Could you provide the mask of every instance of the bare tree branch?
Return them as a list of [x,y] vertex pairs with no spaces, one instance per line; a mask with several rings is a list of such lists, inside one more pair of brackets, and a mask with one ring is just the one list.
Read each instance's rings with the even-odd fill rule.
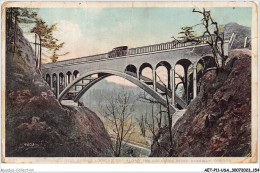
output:
[[131,115],[131,111],[130,111],[133,104],[130,104],[130,94],[126,93],[119,93],[116,97],[106,98],[105,96],[107,104],[106,103],[105,108],[104,115],[108,121],[112,123],[115,128],[115,130],[113,127],[113,131],[115,134],[115,145],[113,146],[113,150],[116,157],[119,157],[121,153],[121,149],[123,142],[133,127],[134,127],[133,122]]
[[[210,10],[206,11],[204,7],[202,11],[194,9],[193,10],[192,12],[202,14],[203,18],[201,19],[201,23],[198,24],[190,27],[181,27],[182,31],[178,33],[184,35],[179,37],[183,40],[179,40],[174,37],[173,36],[175,42],[182,43],[195,43],[192,52],[200,43],[205,42],[211,47],[211,51],[213,55],[217,68],[221,68],[225,69],[225,64],[226,58],[224,54],[224,41],[220,34],[219,27],[217,22],[213,20]],[[205,30],[201,36],[199,37],[195,37],[193,33],[194,33],[193,28],[196,26],[203,24]],[[218,60],[218,56],[220,56],[222,61],[221,67],[220,66]],[[214,32],[210,31],[210,26],[214,26]],[[203,39],[205,37],[208,39]],[[202,38],[201,40],[198,38]]]

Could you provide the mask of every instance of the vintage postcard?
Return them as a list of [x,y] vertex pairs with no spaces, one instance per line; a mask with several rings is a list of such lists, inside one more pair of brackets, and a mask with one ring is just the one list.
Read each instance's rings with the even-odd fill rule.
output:
[[258,83],[257,79],[258,65],[258,19],[258,4],[253,1],[167,2],[90,2],[86,1],[68,2],[7,1],[1,4],[1,44],[2,81],[1,86],[1,158],[3,163],[254,163],[258,162]]

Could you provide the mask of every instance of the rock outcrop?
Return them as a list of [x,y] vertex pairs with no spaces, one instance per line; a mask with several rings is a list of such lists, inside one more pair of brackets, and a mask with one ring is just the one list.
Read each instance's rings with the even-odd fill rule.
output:
[[109,136],[102,122],[96,114],[85,107],[62,107],[56,98],[48,84],[43,80],[37,68],[35,68],[35,58],[29,42],[24,37],[20,28],[17,34],[16,49],[13,53],[13,45],[11,44],[12,36],[7,36],[6,63],[6,117],[5,154],[8,157],[104,157],[109,157],[113,155],[111,147],[112,144]]
[[168,131],[166,128],[161,130],[160,145],[159,147],[156,143],[152,145],[152,151],[151,156],[156,157],[168,156],[175,157],[220,157],[224,156],[228,157],[249,156],[251,152],[251,51],[247,49],[235,49],[237,50],[232,50],[226,64],[226,70],[217,74],[215,71],[210,71],[203,76],[200,80],[200,91],[197,97],[192,101],[184,115],[176,123],[172,129],[173,137],[173,142],[172,153],[169,155],[170,147],[170,139]]

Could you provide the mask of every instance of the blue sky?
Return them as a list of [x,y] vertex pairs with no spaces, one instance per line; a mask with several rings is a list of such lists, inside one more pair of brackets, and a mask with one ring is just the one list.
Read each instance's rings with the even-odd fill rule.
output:
[[[108,52],[114,47],[123,45],[127,45],[130,47],[135,47],[172,41],[171,37],[177,35],[182,26],[190,26],[199,23],[201,18],[200,14],[193,13],[191,8],[163,7],[162,8],[152,7],[147,8],[141,7],[132,8],[128,7],[129,8],[40,8],[39,12],[39,16],[45,20],[50,25],[58,21],[58,28],[55,34],[66,44],[63,50],[65,52],[69,51],[70,54],[60,59],[66,59]],[[233,8],[225,7],[220,7],[218,8],[206,8],[211,10],[213,18],[221,24],[225,24],[231,22],[236,22],[239,24],[251,27],[252,8],[248,7],[237,7]]]

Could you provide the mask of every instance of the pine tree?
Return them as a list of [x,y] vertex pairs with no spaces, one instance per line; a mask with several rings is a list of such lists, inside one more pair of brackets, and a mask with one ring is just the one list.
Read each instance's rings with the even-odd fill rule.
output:
[[54,51],[52,52],[52,56],[50,56],[51,61],[53,62],[57,62],[57,61],[60,56],[64,56],[68,54],[70,53],[68,52],[67,52],[63,54],[57,54],[57,50],[58,52],[62,47],[63,49],[63,47],[65,43],[63,42],[61,43],[60,44],[58,39],[53,37],[52,35],[46,44],[44,44],[44,47],[48,48],[50,51]]
[[16,46],[17,32],[18,28],[18,24],[31,24],[36,22],[37,17],[38,13],[37,14],[37,9],[31,8],[24,8],[12,7],[7,9],[6,13],[7,21],[6,19],[7,25],[7,33],[10,37],[10,35],[13,31],[13,36],[11,40],[11,42],[13,42],[14,47],[14,51],[15,53]]
[[30,32],[33,33],[35,33],[35,48],[36,46],[36,37],[38,37],[40,41],[40,45],[39,43],[40,49],[40,58],[39,63],[37,59],[36,66],[38,67],[39,65],[39,69],[41,67],[42,59],[42,47],[45,47],[49,49],[50,46],[49,45],[52,39],[53,39],[53,32],[56,28],[57,23],[54,24],[49,27],[46,23],[46,22],[41,19],[37,19],[36,22],[35,26],[32,28]]

